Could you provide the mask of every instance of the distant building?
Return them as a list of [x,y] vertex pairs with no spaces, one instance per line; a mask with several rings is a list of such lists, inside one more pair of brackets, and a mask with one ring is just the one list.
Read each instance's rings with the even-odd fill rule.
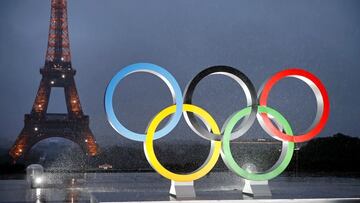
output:
[[98,168],[106,170],[114,168],[113,167],[113,166],[109,164],[105,163],[106,164],[99,165]]

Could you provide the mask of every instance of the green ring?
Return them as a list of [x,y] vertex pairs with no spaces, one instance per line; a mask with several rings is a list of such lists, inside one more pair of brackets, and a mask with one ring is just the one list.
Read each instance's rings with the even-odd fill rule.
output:
[[[272,179],[276,177],[284,171],[290,162],[292,158],[295,144],[292,142],[283,142],[283,144],[287,144],[287,150],[285,156],[277,161],[275,165],[269,170],[262,173],[252,173],[245,170],[238,165],[233,156],[230,147],[231,132],[235,126],[244,116],[249,115],[251,111],[251,107],[247,107],[237,112],[229,121],[226,126],[223,138],[223,142],[221,155],[224,161],[228,168],[238,175],[246,179],[250,180],[259,181],[263,181]],[[258,106],[258,113],[266,113],[272,115],[279,123],[284,129],[286,133],[292,137],[293,133],[289,123],[280,113],[273,109],[269,107],[263,106]]]

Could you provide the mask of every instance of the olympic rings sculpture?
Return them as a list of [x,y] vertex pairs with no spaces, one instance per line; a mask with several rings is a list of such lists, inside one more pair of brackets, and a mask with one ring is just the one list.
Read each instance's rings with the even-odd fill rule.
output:
[[[316,76],[309,72],[301,69],[295,68],[288,69],[278,72],[267,80],[257,94],[254,86],[246,75],[237,69],[227,66],[215,66],[204,69],[193,78],[186,87],[183,95],[179,85],[173,76],[165,69],[157,65],[148,63],[136,63],[128,66],[121,70],[112,78],[107,87],[104,99],[105,109],[109,123],[119,134],[129,139],[136,141],[144,142],[144,150],[147,159],[150,164],[159,174],[168,179],[179,182],[188,182],[196,180],[206,175],[215,165],[220,155],[228,168],[238,175],[249,180],[269,180],[276,177],[284,171],[290,162],[292,158],[295,143],[304,142],[309,140],[319,134],[324,127],[328,119],[330,111],[330,104],[328,95],[324,85]],[[122,125],[115,115],[112,102],[116,87],[121,80],[127,76],[137,72],[143,72],[150,73],[158,77],[164,81],[172,94],[173,104],[159,112],[150,122],[145,134],[133,132]],[[163,137],[172,131],[180,120],[183,114],[186,121],[190,128],[199,136],[210,141],[211,145],[210,152],[204,164],[194,172],[187,174],[176,174],[166,169],[158,160],[155,154],[152,141]],[[293,77],[299,79],[307,84],[312,90],[315,95],[317,104],[317,110],[315,118],[312,124],[305,134],[298,135],[294,135],[289,123],[279,112],[267,106],[267,98],[273,86],[279,81],[287,77]],[[228,118],[220,130],[219,126],[208,112],[200,107],[192,104],[192,97],[196,87],[199,82],[206,77],[215,74],[223,75],[235,80],[241,87],[245,93],[247,106],[241,110],[236,112]],[[230,147],[230,141],[238,138],[247,132],[256,119],[259,121],[260,125],[269,135],[278,140],[282,141],[282,149],[279,160],[269,170],[259,173],[251,172],[240,167],[236,162],[232,154]],[[157,131],[158,126],[167,116],[171,116],[168,123],[161,129]],[[196,117],[204,122],[208,129],[202,128]],[[239,121],[241,122],[236,129],[234,129]]]

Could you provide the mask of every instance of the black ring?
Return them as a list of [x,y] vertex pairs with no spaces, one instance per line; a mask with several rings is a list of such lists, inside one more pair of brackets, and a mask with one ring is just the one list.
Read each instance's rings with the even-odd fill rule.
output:
[[[213,66],[208,68],[207,68],[197,74],[189,83],[185,89],[184,94],[184,104],[192,104],[192,99],[194,91],[199,82],[207,76],[217,74],[224,75],[233,79],[241,86],[245,93],[247,101],[247,105],[251,107],[251,113],[243,119],[240,125],[235,130],[232,134],[231,141],[239,137],[245,133],[252,125],[256,118],[257,110],[257,96],[256,91],[254,86],[248,77],[243,73],[237,69],[227,66]],[[187,123],[192,130],[198,135],[208,140],[221,140],[223,136],[216,135],[211,132],[201,127],[195,117],[194,113],[184,111],[183,114]],[[224,127],[231,116],[231,114],[223,126]]]

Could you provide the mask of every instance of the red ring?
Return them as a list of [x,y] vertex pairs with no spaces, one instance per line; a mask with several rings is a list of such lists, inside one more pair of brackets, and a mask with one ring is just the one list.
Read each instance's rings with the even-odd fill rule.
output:
[[260,113],[265,125],[272,134],[278,138],[284,141],[294,142],[296,143],[303,142],[307,141],[311,139],[321,132],[325,125],[328,119],[330,110],[330,104],[328,95],[325,87],[319,79],[311,73],[302,69],[292,68],[293,69],[288,69],[277,73],[270,78],[264,86],[259,99],[259,105],[263,106],[267,106],[267,100],[269,93],[274,85],[280,80],[287,77],[292,77],[301,76],[306,78],[312,81],[320,91],[323,102],[323,111],[320,119],[318,123],[308,132],[302,135],[298,135],[290,136],[280,131],[276,128],[268,117],[266,113]]

